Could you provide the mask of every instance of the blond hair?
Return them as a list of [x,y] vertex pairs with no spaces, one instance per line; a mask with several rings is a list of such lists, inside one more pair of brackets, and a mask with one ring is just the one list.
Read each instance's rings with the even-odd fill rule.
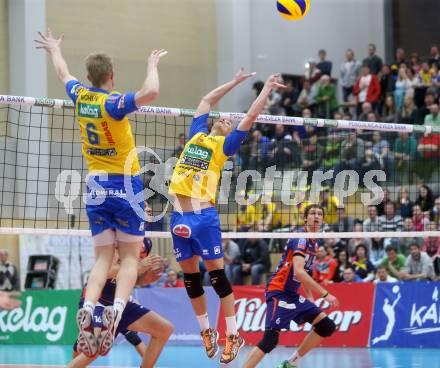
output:
[[87,56],[85,61],[88,77],[94,87],[99,87],[103,85],[109,79],[110,75],[113,71],[113,65],[112,58],[108,55],[101,53],[94,53]]

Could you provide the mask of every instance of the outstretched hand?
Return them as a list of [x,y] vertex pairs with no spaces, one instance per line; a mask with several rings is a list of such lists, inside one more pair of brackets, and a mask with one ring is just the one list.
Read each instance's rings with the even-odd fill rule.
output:
[[40,32],[38,32],[40,39],[38,39],[34,40],[36,44],[36,48],[39,49],[44,49],[49,52],[60,48],[60,46],[64,39],[64,35],[63,34],[58,38],[53,37],[53,36],[50,29],[48,28],[47,34],[45,35]]
[[158,64],[160,60],[163,56],[167,55],[168,51],[164,50],[165,49],[161,49],[159,50],[153,50],[148,59],[148,63],[151,65],[158,65]]
[[278,73],[277,74],[273,74],[269,76],[265,83],[265,87],[268,88],[272,89],[277,88],[285,88],[287,87],[283,84],[282,83],[281,75]]
[[12,293],[1,291],[0,292],[0,310],[3,309],[10,310],[16,308],[17,308],[21,305],[21,301],[14,299],[14,297],[18,297],[20,294],[16,292],[10,292]]
[[240,83],[247,79],[256,75],[256,72],[248,73],[246,73],[243,67],[241,67],[238,73],[235,75],[234,80],[238,83]]

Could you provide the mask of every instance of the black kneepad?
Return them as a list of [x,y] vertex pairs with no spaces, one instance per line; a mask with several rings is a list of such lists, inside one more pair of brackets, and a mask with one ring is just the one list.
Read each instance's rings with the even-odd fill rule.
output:
[[273,330],[266,330],[264,333],[263,339],[259,342],[257,346],[261,350],[266,354],[270,353],[277,345],[279,336],[279,331]]
[[224,269],[220,269],[218,270],[214,270],[210,272],[209,272],[211,283],[214,289],[221,299],[229,295],[233,292],[229,281],[226,276]]
[[336,329],[336,326],[334,322],[328,317],[324,318],[314,325],[314,330],[319,336],[324,337],[328,337],[332,335]]
[[136,346],[143,342],[136,332],[132,331],[127,331],[124,335],[125,339],[131,344],[134,346]]
[[198,273],[184,273],[184,284],[188,295],[191,299],[199,297],[203,295],[204,291],[201,280],[201,275],[198,271]]

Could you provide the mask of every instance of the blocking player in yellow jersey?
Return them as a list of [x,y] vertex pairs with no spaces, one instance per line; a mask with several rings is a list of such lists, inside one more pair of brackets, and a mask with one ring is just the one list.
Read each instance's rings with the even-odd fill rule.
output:
[[275,74],[268,78],[261,92],[242,121],[234,129],[231,122],[225,119],[216,120],[211,126],[208,122],[209,110],[228,92],[255,73],[246,74],[242,68],[232,81],[218,87],[203,97],[196,111],[190,130],[187,142],[174,170],[170,186],[170,194],[175,196],[174,206],[175,210],[171,215],[170,222],[175,256],[183,271],[185,286],[200,326],[202,338],[209,358],[214,358],[218,352],[218,332],[210,328],[205,297],[199,267],[199,257],[203,259],[209,274],[212,286],[220,298],[222,308],[226,321],[226,343],[220,362],[228,363],[235,359],[244,340],[237,332],[234,304],[234,297],[231,286],[225,274],[219,217],[214,205],[221,171],[228,157],[236,153],[251,127],[263,108],[272,89],[278,87],[284,87],[279,81],[279,75]]
[[[142,183],[138,173],[140,169],[130,124],[127,115],[142,105],[152,101],[157,97],[159,89],[158,64],[161,57],[167,53],[163,50],[153,51],[148,60],[147,76],[140,90],[135,93],[114,93],[114,72],[111,58],[105,54],[91,54],[86,58],[87,78],[92,86],[85,86],[70,74],[67,64],[62,55],[60,47],[64,37],[54,38],[49,29],[46,35],[40,33],[35,47],[45,49],[50,56],[59,80],[65,85],[67,93],[74,103],[82,141],[82,150],[89,170],[86,208],[94,243],[96,260],[90,274],[83,308],[78,311],[77,320],[79,329],[78,346],[79,350],[90,357],[96,354],[106,355],[111,348],[117,327],[127,302],[137,279],[137,265],[139,252],[144,238],[144,221],[143,210],[136,211],[143,208]],[[121,261],[120,268],[116,278],[116,289],[114,303],[103,310],[103,328],[98,336],[94,336],[92,326],[93,312],[106,281],[107,275],[112,263],[116,241],[117,242]]]

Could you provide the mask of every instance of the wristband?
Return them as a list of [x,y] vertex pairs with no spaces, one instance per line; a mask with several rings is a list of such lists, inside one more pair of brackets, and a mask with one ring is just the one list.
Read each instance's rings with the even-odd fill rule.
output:
[[329,294],[328,290],[327,292],[326,290],[321,297],[324,298],[328,296]]

